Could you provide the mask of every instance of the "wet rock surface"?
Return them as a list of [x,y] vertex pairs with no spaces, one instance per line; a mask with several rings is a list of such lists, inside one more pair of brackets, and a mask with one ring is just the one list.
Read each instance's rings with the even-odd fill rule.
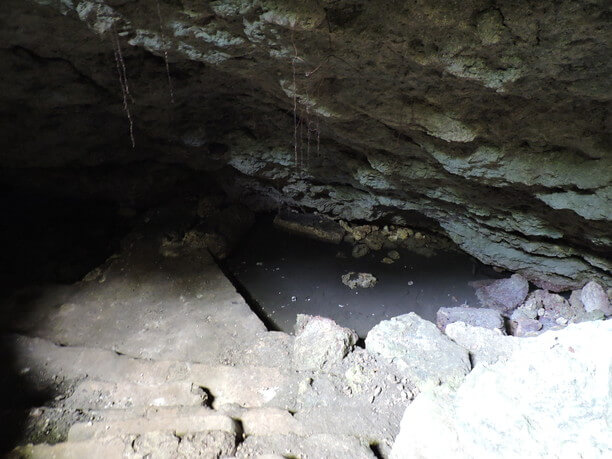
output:
[[[610,145],[606,126],[609,82],[606,3],[585,1],[492,6],[475,0],[460,4],[436,1],[392,6],[377,2],[218,1],[214,2],[84,1],[62,2],[7,0],[0,16],[0,37],[3,71],[1,107],[7,121],[2,125],[3,153],[0,183],[16,189],[51,191],[73,196],[110,197],[128,206],[148,204],[187,184],[197,187],[209,180],[218,180],[233,197],[254,209],[300,208],[356,223],[386,218],[399,225],[413,225],[440,231],[482,262],[517,272],[549,291],[581,287],[590,280],[610,285]],[[364,242],[374,251],[382,241],[367,237]]]

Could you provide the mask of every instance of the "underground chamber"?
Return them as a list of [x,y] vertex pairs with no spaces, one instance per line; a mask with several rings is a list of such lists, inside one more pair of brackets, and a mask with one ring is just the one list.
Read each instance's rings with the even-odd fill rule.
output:
[[599,2],[521,4],[423,1],[414,3],[345,1],[27,1],[7,0],[0,14],[0,261],[1,451],[9,457],[237,457],[361,458],[604,457],[610,456],[611,272],[612,159],[609,138],[608,14]]

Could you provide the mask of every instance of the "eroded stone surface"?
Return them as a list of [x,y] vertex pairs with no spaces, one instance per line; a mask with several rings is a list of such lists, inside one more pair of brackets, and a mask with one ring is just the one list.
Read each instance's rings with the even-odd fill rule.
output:
[[572,325],[561,331],[546,333],[536,338],[529,339],[505,361],[489,366],[478,366],[467,376],[463,385],[455,391],[448,387],[440,387],[419,395],[406,411],[399,434],[393,447],[391,458],[419,457],[426,458],[451,457],[475,458],[488,457],[607,457],[612,449],[612,442],[608,434],[610,418],[610,363],[612,359],[612,321],[598,321]]
[[[610,286],[610,179],[611,158],[606,126],[609,81],[606,6],[601,0],[492,6],[473,0],[461,3],[425,2],[389,7],[378,2],[222,1],[193,3],[152,2],[8,0],[0,16],[3,71],[1,108],[13,118],[3,131],[2,182],[24,190],[54,190],[66,195],[111,198],[128,205],[147,203],[184,184],[209,180],[208,169],[233,195],[256,209],[276,209],[285,205],[352,221],[394,219],[397,224],[418,224],[443,229],[454,242],[485,263],[516,271],[547,289],[579,288],[592,279]],[[137,147],[133,151],[114,56],[118,38],[131,96],[128,101]]]
[[429,385],[436,385],[442,382],[453,384],[459,384],[471,368],[467,351],[456,344],[438,330],[434,324],[422,319],[416,313],[411,313],[383,321],[371,330],[366,337],[366,349],[388,361],[398,368],[401,375],[407,378],[416,388],[421,389]]

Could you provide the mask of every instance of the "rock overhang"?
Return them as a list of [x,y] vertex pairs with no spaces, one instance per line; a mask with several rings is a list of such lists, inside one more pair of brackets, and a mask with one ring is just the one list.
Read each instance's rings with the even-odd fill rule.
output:
[[[2,111],[15,117],[6,136],[4,167],[17,168],[26,175],[32,167],[64,170],[69,167],[117,166],[145,161],[182,167],[190,171],[221,168],[225,190],[262,208],[276,207],[279,203],[350,220],[391,219],[406,211],[417,211],[438,224],[461,248],[484,262],[512,270],[557,289],[581,286],[593,278],[610,286],[610,189],[612,162],[606,125],[609,109],[605,8],[603,2],[554,6],[552,1],[518,7],[424,1],[392,9],[378,2],[215,1],[208,4],[106,0],[49,2],[41,0],[25,2],[11,1],[0,19],[3,25],[0,37],[6,67]],[[113,52],[114,39],[118,39],[133,102],[129,101],[138,147],[131,149]],[[227,145],[220,155],[214,145]]]

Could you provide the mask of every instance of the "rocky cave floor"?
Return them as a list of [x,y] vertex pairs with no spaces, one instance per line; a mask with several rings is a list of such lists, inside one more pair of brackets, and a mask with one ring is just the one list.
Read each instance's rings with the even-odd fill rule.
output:
[[[375,325],[362,342],[354,331],[321,316],[298,315],[293,334],[267,329],[217,264],[254,221],[247,209],[206,197],[193,209],[170,206],[135,217],[136,224],[121,241],[114,254],[75,284],[41,284],[6,295],[2,309],[3,386],[14,397],[2,408],[4,448],[20,444],[8,457],[298,457],[302,458],[445,457],[504,457],[525,452],[525,441],[534,457],[604,457],[609,453],[611,336],[610,302],[602,287],[594,282],[567,298],[546,291],[530,289],[526,279],[502,273],[477,285],[476,295],[485,308],[441,308],[434,324],[409,311]],[[445,247],[443,237],[403,228],[309,223],[292,216],[276,223],[325,240],[344,240],[358,258],[371,251],[381,266],[392,266],[393,247],[405,253],[406,247],[432,258],[432,248]],[[347,291],[374,292],[376,287],[366,275],[345,280]]]

